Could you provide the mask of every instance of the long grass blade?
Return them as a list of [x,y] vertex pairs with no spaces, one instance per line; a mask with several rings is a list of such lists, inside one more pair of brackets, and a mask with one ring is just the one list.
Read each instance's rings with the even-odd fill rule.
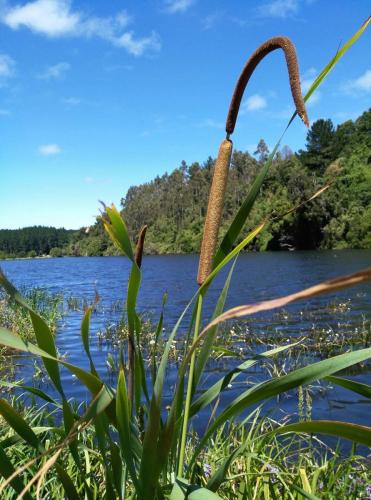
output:
[[274,434],[281,434],[293,432],[296,433],[314,433],[330,435],[362,444],[369,447],[371,446],[371,428],[366,426],[346,422],[318,420],[319,421],[308,421],[295,423],[282,426],[271,432]]
[[359,394],[371,400],[371,386],[366,384],[347,379],[340,377],[332,376],[328,376],[325,380],[335,385],[337,385]]
[[272,397],[285,392],[289,390],[331,375],[350,366],[366,360],[371,357],[371,348],[368,348],[339,355],[310,365],[293,371],[286,375],[258,384],[244,392],[229,404],[227,408],[221,413],[207,430],[201,439],[193,455],[191,462],[193,464],[196,458],[212,434],[229,419],[239,414],[244,410],[253,404],[268,400]]
[[233,308],[227,311],[212,321],[206,326],[201,334],[202,335],[215,325],[228,320],[253,314],[285,306],[295,301],[309,299],[322,294],[334,292],[349,287],[365,283],[371,280],[371,267],[349,275],[329,280],[292,294],[272,300],[263,301],[255,304],[239,306]]

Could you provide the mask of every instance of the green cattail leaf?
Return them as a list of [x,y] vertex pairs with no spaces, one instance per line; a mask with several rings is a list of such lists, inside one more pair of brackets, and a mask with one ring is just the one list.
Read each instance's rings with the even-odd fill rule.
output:
[[41,389],[30,386],[23,385],[16,382],[15,383],[2,380],[0,380],[0,387],[5,387],[19,389],[28,392],[45,400],[45,401],[54,405],[57,407],[61,408],[61,406],[58,402],[43,391]]
[[127,295],[127,315],[129,331],[134,333],[136,326],[136,303],[141,281],[141,272],[139,268],[135,262],[134,262],[132,266],[130,275],[129,279]]
[[318,420],[319,421],[309,421],[301,422],[285,425],[276,429],[271,433],[276,434],[281,434],[293,432],[296,433],[314,433],[330,435],[341,438],[353,441],[371,447],[371,427],[346,422]]
[[190,417],[198,413],[218,397],[228,386],[232,382],[249,368],[253,366],[258,362],[283,352],[299,344],[301,342],[291,343],[256,355],[236,367],[225,375],[208,389],[196,400],[192,404],[190,410]]
[[12,429],[20,436],[29,444],[38,451],[42,451],[42,446],[37,436],[26,422],[14,408],[4,399],[0,399],[0,413]]
[[186,479],[178,477],[175,481],[170,495],[169,500],[221,500],[221,497],[220,497],[211,491],[206,488],[195,485],[191,485]]
[[86,309],[81,324],[81,336],[84,348],[89,360],[91,372],[93,374],[98,377],[98,375],[93,362],[90,351],[89,335],[90,329],[90,319],[93,308],[93,306],[91,306]]
[[309,383],[315,380],[322,379],[355,364],[366,360],[371,357],[371,348],[368,348],[343,354],[321,361],[312,364],[293,371],[283,376],[260,383],[245,391],[232,401],[228,406],[215,420],[205,433],[197,447],[191,460],[192,465],[198,455],[212,434],[228,420],[239,414],[248,407],[252,405],[283,393],[289,390]]
[[24,341],[19,337],[8,330],[4,328],[0,327],[0,344],[22,352],[27,352],[47,359],[63,365],[71,371],[95,396],[98,393],[103,384],[100,379],[88,372],[63,360],[55,358],[45,351],[28,341]]
[[[6,479],[12,475],[15,471],[15,470],[11,462],[1,446],[0,447],[0,474]],[[19,494],[23,491],[24,485],[21,480],[18,476],[15,476],[10,483],[14,490]],[[28,492],[23,496],[27,500],[32,500],[31,496]]]
[[29,312],[36,338],[38,346],[49,354],[51,358],[43,358],[43,363],[54,385],[59,393],[64,397],[64,392],[61,383],[58,363],[51,359],[57,357],[57,353],[53,335],[49,327],[43,318],[36,313],[27,303],[18,291],[9,281],[0,268],[0,283],[12,299]]
[[371,399],[371,386],[366,384],[361,383],[351,380],[339,377],[334,376],[330,376],[325,379],[331,383],[343,387],[361,395],[367,398]]
[[54,468],[55,466],[58,476],[58,477],[62,484],[68,500],[75,500],[80,497],[70,477],[59,463],[55,463]]
[[[41,426],[31,427],[32,430],[37,436],[41,434],[48,433],[54,433],[60,437],[64,437],[63,431],[60,427]],[[4,439],[0,442],[0,446],[4,449],[8,448],[16,444],[25,442],[21,436],[17,434],[14,434]]]
[[122,368],[119,375],[116,396],[116,404],[117,426],[120,440],[122,457],[124,457],[130,476],[139,498],[145,498],[141,493],[143,484],[139,483],[135,466],[135,458],[132,452],[131,427],[131,410],[127,390],[125,376]]
[[[217,335],[218,327],[209,330],[205,338],[202,346],[199,353],[198,352],[196,363],[194,375],[194,388],[197,388],[199,382],[206,364],[207,360],[209,359],[216,335]],[[224,309],[225,304],[231,280],[234,269],[236,263],[236,259],[232,265],[216,305],[212,318],[214,319],[220,315]]]
[[134,254],[132,246],[130,240],[128,231],[125,223],[115,205],[110,206],[112,207],[105,207],[106,213],[109,219],[109,222],[104,218],[101,219],[103,223],[105,229],[110,237],[112,241],[123,253],[125,255],[133,262],[135,262]]
[[216,266],[206,279],[202,285],[199,289],[199,293],[204,292],[214,278],[220,271],[223,268],[249,244],[264,228],[267,224],[267,222],[263,222],[251,231],[248,234],[241,242],[222,259]]
[[152,396],[149,411],[147,427],[144,437],[139,479],[141,485],[146,485],[143,498],[153,499],[153,492],[156,489],[161,469],[166,460],[172,441],[174,421],[170,416],[174,416],[174,412],[170,412],[169,420],[162,431],[160,440],[161,409],[163,388],[168,360],[171,347],[180,325],[185,315],[198,293],[198,291],[187,305],[178,319],[165,345],[153,388]]

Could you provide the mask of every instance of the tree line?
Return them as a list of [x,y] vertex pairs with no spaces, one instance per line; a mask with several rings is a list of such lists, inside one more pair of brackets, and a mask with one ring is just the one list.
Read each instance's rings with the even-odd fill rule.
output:
[[[246,231],[259,223],[268,216],[281,214],[305,200],[326,183],[331,182],[331,187],[319,197],[283,218],[276,218],[265,231],[260,234],[250,247],[254,250],[316,249],[323,248],[371,248],[371,208],[370,203],[371,181],[371,110],[367,110],[355,121],[349,120],[335,127],[331,120],[321,119],[314,122],[308,132],[305,148],[294,154],[286,145],[275,157],[256,204],[246,224]],[[209,157],[203,164],[196,162],[189,165],[184,162],[170,174],[166,173],[147,183],[131,187],[121,201],[122,212],[134,239],[142,226],[147,223],[146,248],[147,253],[176,253],[199,252],[204,218],[215,159]],[[27,228],[19,231],[23,238],[18,237],[19,247],[13,244],[17,239],[12,235],[13,245],[6,242],[6,231],[0,231],[0,252],[15,254],[34,250],[37,254],[50,252],[63,255],[106,255],[115,254],[115,250],[109,243],[98,220],[93,227],[72,232],[60,230],[60,240],[53,240],[53,244],[39,243],[30,229],[38,229],[41,236],[41,228]],[[248,188],[268,157],[269,150],[265,142],[261,139],[254,154],[237,150],[233,153],[224,208],[222,236],[247,194]],[[45,228],[49,234],[53,228]]]

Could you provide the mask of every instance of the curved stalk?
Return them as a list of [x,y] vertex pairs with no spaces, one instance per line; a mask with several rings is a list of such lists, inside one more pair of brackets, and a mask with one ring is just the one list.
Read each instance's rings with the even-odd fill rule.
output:
[[[193,380],[195,365],[195,352],[193,352],[190,362],[190,366],[188,378],[187,390],[182,429],[180,449],[179,453],[178,472],[178,477],[182,477],[183,473],[184,465],[185,451],[189,417],[191,401],[193,390]],[[199,334],[202,310],[203,299],[203,295],[201,292],[198,297],[197,308],[195,323],[195,327],[194,331],[193,342],[197,340]]]

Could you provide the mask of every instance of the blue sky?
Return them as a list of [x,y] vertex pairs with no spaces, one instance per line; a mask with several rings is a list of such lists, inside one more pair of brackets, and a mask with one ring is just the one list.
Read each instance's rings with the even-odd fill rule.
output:
[[[224,136],[224,123],[233,87],[248,56],[263,40],[276,35],[288,35],[296,45],[300,63],[302,84],[305,89],[336,51],[339,45],[351,36],[369,15],[369,0],[145,0],[115,0],[107,1],[54,0],[16,1],[0,0],[0,228],[15,228],[36,224],[75,228],[93,223],[98,210],[98,200],[118,203],[131,185],[142,183],[177,167],[182,162],[205,161],[209,155],[215,156],[220,141]],[[246,91],[233,140],[236,148],[252,151],[261,137],[272,147],[283,130],[293,109],[283,55],[279,50],[265,58],[257,70]],[[328,116],[336,123],[355,118],[370,105],[371,81],[370,30],[349,51],[321,87],[307,108],[311,121]],[[306,128],[297,120],[286,134],[284,142],[295,150],[305,145]]]

